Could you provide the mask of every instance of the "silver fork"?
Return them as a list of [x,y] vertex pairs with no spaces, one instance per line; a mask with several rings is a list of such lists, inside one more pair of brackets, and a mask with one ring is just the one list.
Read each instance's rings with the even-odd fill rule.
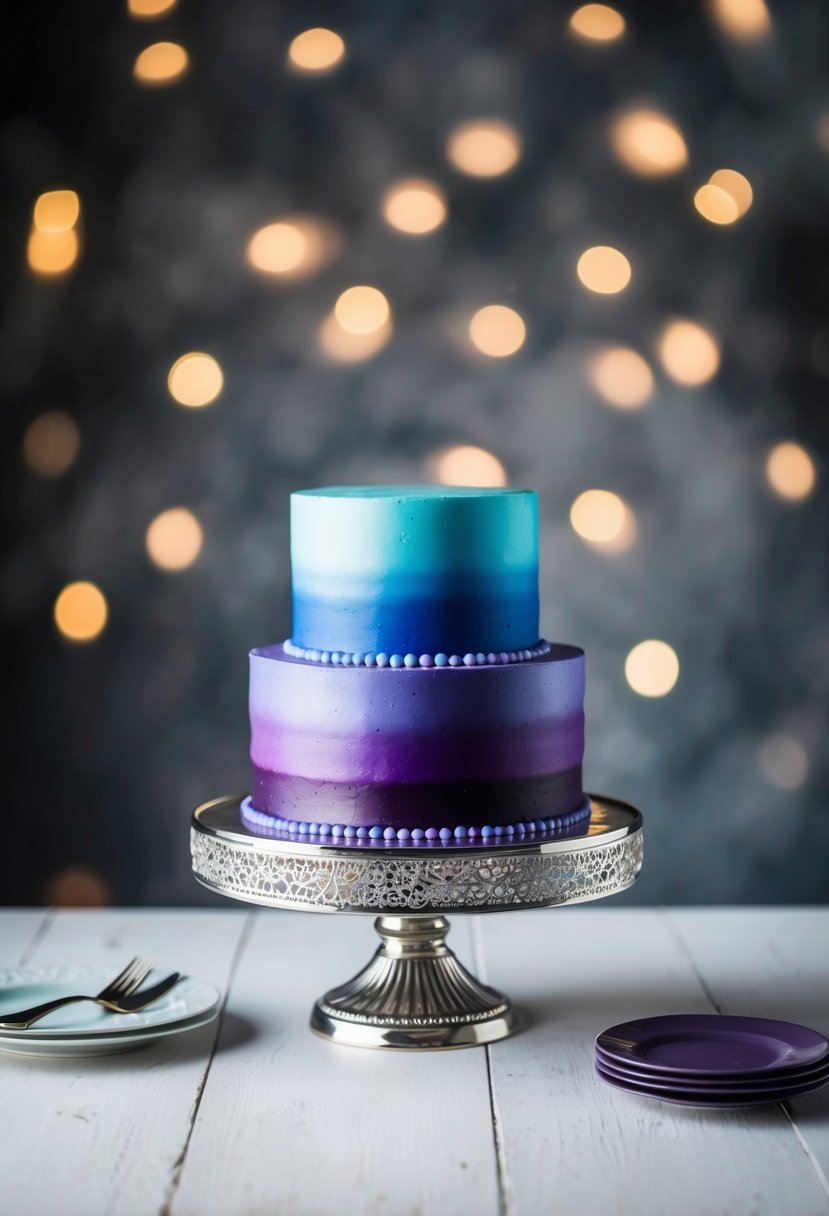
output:
[[136,992],[155,965],[137,956],[108,984],[96,995],[71,995],[55,999],[15,1013],[3,1015],[0,1021],[0,1029],[26,1029],[45,1015],[64,1006],[81,1001],[94,1001],[114,1012],[130,1012],[121,1008],[120,1002]]

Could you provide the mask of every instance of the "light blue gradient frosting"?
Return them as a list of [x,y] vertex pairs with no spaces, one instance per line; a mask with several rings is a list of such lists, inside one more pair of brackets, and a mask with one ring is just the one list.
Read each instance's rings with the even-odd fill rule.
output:
[[293,603],[293,641],[297,646],[354,653],[421,654],[513,651],[533,646],[538,640],[538,521],[536,493],[526,490],[453,487],[351,487],[309,489],[291,494],[291,544]]

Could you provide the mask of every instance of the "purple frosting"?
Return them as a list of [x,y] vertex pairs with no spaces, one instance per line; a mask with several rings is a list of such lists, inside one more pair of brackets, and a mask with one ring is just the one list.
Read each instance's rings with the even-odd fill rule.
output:
[[453,833],[457,827],[498,830],[509,822],[543,819],[572,812],[582,803],[584,655],[578,648],[553,645],[547,654],[528,661],[479,664],[436,654],[433,667],[421,666],[416,656],[392,670],[381,653],[374,667],[303,661],[286,655],[281,645],[251,652],[252,802],[255,810],[296,822],[414,830],[428,826]]

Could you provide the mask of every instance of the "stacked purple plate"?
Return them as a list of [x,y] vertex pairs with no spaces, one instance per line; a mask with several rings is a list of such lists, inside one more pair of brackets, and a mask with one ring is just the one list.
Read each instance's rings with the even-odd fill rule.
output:
[[777,1102],[818,1089],[829,1082],[829,1043],[824,1036],[807,1027],[787,1022],[760,1018],[720,1015],[669,1015],[625,1022],[603,1031],[596,1039],[596,1073],[609,1085],[637,1095],[676,1104],[699,1107],[735,1108]]

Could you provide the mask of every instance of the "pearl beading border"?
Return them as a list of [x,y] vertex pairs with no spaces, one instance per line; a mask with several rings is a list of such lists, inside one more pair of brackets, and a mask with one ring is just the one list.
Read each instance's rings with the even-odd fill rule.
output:
[[576,810],[563,815],[505,825],[457,826],[453,829],[429,827],[425,829],[417,827],[411,829],[377,825],[355,827],[351,825],[320,823],[290,820],[256,810],[249,797],[242,800],[241,809],[243,821],[289,835],[310,838],[309,843],[328,843],[332,840],[369,843],[388,842],[411,844],[448,844],[452,842],[475,843],[478,839],[487,843],[509,842],[539,833],[557,832],[574,826],[589,818],[591,810],[590,800],[586,797]]
[[462,656],[456,654],[448,655],[444,653],[416,655],[412,652],[405,655],[398,654],[331,651],[300,647],[294,644],[291,639],[286,639],[282,646],[288,657],[329,665],[378,667],[395,669],[461,667],[485,666],[530,661],[550,654],[551,644],[542,639],[532,647],[510,652],[468,653]]

